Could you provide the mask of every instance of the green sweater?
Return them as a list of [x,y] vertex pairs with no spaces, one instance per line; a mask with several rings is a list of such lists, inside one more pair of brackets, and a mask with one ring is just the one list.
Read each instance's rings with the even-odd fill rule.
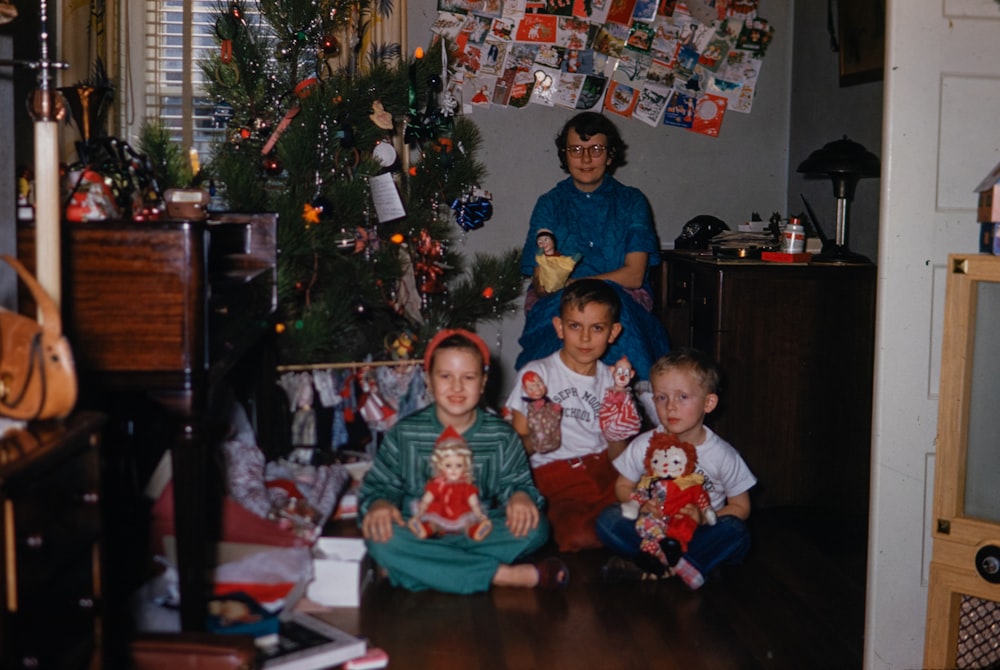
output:
[[[423,494],[426,483],[432,476],[431,455],[436,441],[444,429],[433,404],[400,421],[384,435],[372,467],[365,476],[359,492],[359,523],[375,500],[384,499],[397,506],[407,519],[412,513],[415,504]],[[524,491],[541,510],[544,500],[534,484],[526,453],[519,437],[509,424],[492,414],[477,409],[476,422],[462,434],[473,454],[474,480],[479,489],[481,502],[485,511],[504,507],[514,491]]]

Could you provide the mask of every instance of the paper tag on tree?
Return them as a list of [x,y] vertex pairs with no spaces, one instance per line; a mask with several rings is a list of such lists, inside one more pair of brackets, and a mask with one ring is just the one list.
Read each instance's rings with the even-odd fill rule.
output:
[[404,217],[406,213],[396,185],[390,173],[385,173],[368,178],[378,221],[384,223]]

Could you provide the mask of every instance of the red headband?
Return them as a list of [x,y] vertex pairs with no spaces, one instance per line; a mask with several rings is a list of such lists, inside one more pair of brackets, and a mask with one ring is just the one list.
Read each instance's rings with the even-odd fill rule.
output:
[[449,337],[456,335],[461,336],[467,339],[478,349],[482,356],[483,360],[484,369],[488,370],[490,361],[489,349],[483,340],[476,334],[468,330],[459,328],[460,329],[443,329],[436,334],[427,345],[424,355],[424,366],[425,372],[429,372],[433,354],[442,341]]

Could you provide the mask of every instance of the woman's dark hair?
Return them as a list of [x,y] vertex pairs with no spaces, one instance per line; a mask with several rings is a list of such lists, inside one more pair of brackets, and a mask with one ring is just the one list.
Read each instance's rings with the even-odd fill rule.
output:
[[611,161],[608,167],[608,172],[612,173],[614,169],[626,163],[625,154],[627,147],[614,123],[604,115],[594,112],[581,112],[567,121],[555,139],[561,166],[563,170],[568,172],[566,153],[567,140],[570,129],[575,130],[581,139],[585,141],[597,134],[604,134],[607,138],[607,150]]

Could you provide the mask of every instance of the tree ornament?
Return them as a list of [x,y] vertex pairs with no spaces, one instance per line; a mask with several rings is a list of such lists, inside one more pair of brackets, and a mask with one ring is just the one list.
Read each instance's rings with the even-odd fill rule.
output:
[[391,131],[393,128],[393,121],[392,114],[384,109],[383,103],[379,100],[375,100],[372,104],[372,112],[369,117],[376,126],[384,130]]
[[213,122],[216,128],[226,128],[233,117],[234,110],[231,104],[223,100],[218,102],[213,109]]
[[321,47],[324,57],[331,58],[335,58],[339,56],[341,52],[341,48],[340,43],[336,36],[332,34],[328,34],[323,37],[321,44]]
[[295,44],[290,40],[284,39],[277,42],[275,50],[275,57],[278,62],[288,62],[292,60],[296,50]]
[[341,226],[336,232],[333,237],[334,245],[338,251],[344,252],[349,251],[354,251],[357,241],[357,239],[354,231],[350,230],[345,227]]
[[456,221],[463,230],[469,231],[481,228],[492,216],[493,210],[490,193],[475,186],[469,193],[463,194],[452,202],[451,207],[455,213]]
[[262,164],[263,168],[268,175],[275,176],[279,175],[282,171],[282,166],[275,156],[271,155],[263,157]]
[[372,151],[372,155],[382,166],[387,168],[393,166],[398,158],[398,154],[391,142],[385,141],[378,141]]

